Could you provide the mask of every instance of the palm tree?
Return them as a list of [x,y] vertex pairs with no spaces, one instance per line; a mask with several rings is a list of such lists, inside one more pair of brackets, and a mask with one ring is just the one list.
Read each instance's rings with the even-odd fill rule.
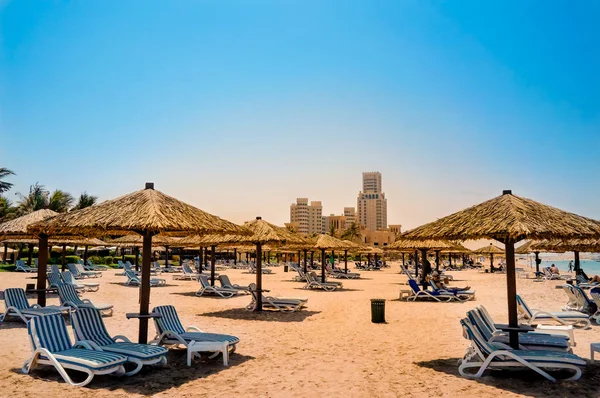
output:
[[362,236],[360,230],[360,226],[355,222],[353,222],[344,232],[341,237],[348,240],[353,241]]
[[4,181],[4,177],[5,178],[11,175],[15,175],[16,174],[12,171],[4,167],[0,167],[0,193],[10,190],[10,189],[13,185],[14,184]]
[[336,229],[334,225],[332,225],[334,224],[330,225],[329,230],[329,235],[333,237],[336,237]]
[[29,194],[25,196],[18,192],[20,199],[18,203],[18,209],[19,213],[23,214],[27,214],[48,207],[48,201],[49,193],[42,184],[37,183],[29,187]]
[[92,205],[96,204],[98,197],[92,195],[88,195],[86,191],[80,195],[80,196],[77,203],[71,210],[77,210],[92,206]]
[[67,212],[73,206],[74,200],[73,196],[65,191],[60,190],[56,190],[49,196],[48,205],[48,209],[58,212]]
[[16,209],[17,208],[13,207],[12,203],[9,199],[2,195],[0,195],[0,222],[8,221],[9,220],[16,217]]

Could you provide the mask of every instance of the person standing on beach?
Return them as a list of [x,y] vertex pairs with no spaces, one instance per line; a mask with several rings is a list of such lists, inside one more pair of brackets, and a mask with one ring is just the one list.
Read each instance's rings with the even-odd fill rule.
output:
[[432,269],[431,264],[427,258],[426,257],[423,261],[422,265],[423,267],[422,278],[421,282],[424,290],[427,290],[428,286],[428,282],[427,278],[432,271]]
[[572,272],[573,268],[573,263],[572,259],[569,263],[569,272]]

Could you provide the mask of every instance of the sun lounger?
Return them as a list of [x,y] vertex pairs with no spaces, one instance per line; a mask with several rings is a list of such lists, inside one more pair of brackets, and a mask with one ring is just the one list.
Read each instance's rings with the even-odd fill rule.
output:
[[70,263],[66,265],[68,269],[73,275],[76,279],[91,278],[96,278],[100,276],[102,272],[90,271],[86,271],[84,270],[82,265],[80,264]]
[[191,280],[195,281],[198,280],[198,279],[201,274],[197,273],[186,263],[182,264],[182,270],[183,274],[173,275],[173,279],[176,280]]
[[599,286],[598,282],[590,282],[586,279],[584,275],[580,274],[576,276],[576,280],[577,286],[578,286],[583,289],[588,289]]
[[17,266],[16,267],[15,271],[30,272],[37,272],[37,268],[27,266],[23,260],[16,260],[15,265]]
[[127,361],[135,364],[137,367],[125,374],[130,376],[139,372],[144,365],[167,364],[166,355],[168,351],[166,348],[148,344],[142,344],[132,343],[127,337],[120,335],[111,337],[107,331],[99,310],[92,307],[80,306],[77,310],[71,314],[72,324],[76,341],[85,341],[90,344],[93,349],[125,355],[127,357]]
[[576,297],[574,292],[570,285],[567,284],[562,286],[568,298],[568,301],[566,305],[562,307],[563,312],[564,311],[574,311],[578,310],[579,306],[578,302],[578,298]]
[[258,294],[261,294],[262,309],[274,310],[284,312],[295,312],[300,310],[305,305],[308,300],[307,298],[280,298],[262,295],[262,293],[256,291],[256,284],[252,283],[249,286],[252,297],[252,302],[245,309],[252,312],[256,307],[256,305]]
[[101,265],[94,265],[91,260],[88,259],[86,265],[83,265],[84,269],[87,271],[105,271],[109,268],[108,267]]
[[[580,378],[582,373],[581,368],[586,365],[585,360],[571,353],[540,350],[514,350],[504,344],[496,342],[492,343],[488,342],[477,330],[468,319],[462,319],[461,323],[464,337],[472,341],[464,356],[459,362],[459,372],[463,377],[480,378],[487,369],[531,369],[551,381],[557,380],[545,371],[555,370],[569,370],[575,373],[564,380],[576,380]],[[467,371],[473,368],[478,369],[475,374]]]
[[[127,360],[126,356],[110,352],[93,350],[86,342],[80,342],[73,345],[64,320],[59,313],[33,317],[28,323],[28,331],[33,351],[31,358],[26,361],[22,368],[23,373],[27,374],[38,365],[53,365],[65,381],[74,386],[84,386],[91,382],[95,375],[114,374],[121,375],[125,373],[124,366]],[[74,382],[67,373],[66,369],[76,370],[87,374],[86,379],[81,382]]]
[[[250,262],[249,264],[250,268],[249,269],[249,273],[254,274],[257,272],[256,264],[254,262]],[[272,274],[272,270],[267,268],[261,267],[262,273],[263,274]]]
[[[128,285],[135,286],[139,286],[141,285],[141,281],[139,276],[134,274],[133,271],[129,270],[125,270],[125,275],[127,278],[127,282],[126,280],[125,285],[130,286]],[[151,287],[155,287],[166,286],[166,281],[165,279],[157,278],[151,278],[150,281],[150,285]]]
[[517,294],[517,306],[519,314],[525,323],[529,325],[534,324],[549,324],[558,323],[564,325],[570,325],[583,327],[585,329],[589,328],[591,323],[588,315],[581,312],[575,311],[549,312],[539,310],[528,307],[522,298]]
[[415,301],[418,299],[432,299],[439,302],[460,301],[464,301],[458,297],[454,294],[444,291],[433,291],[421,290],[415,279],[409,279],[408,283],[412,290],[412,294],[407,297],[407,301],[410,300]]
[[466,301],[475,299],[475,290],[462,290],[450,288],[443,289],[439,289],[431,279],[429,282],[429,284],[432,290],[430,291],[438,293],[445,292],[456,295],[459,301]]
[[241,286],[237,284],[232,284],[228,276],[226,275],[220,275],[218,279],[222,287],[227,289],[234,290],[235,290],[249,294],[250,290],[248,286]]
[[315,288],[322,289],[326,291],[334,291],[339,288],[342,288],[342,282],[323,282],[317,277],[316,273],[312,271],[306,274],[307,282],[305,289],[311,289]]
[[153,318],[157,333],[154,339],[149,343],[170,348],[179,348],[182,346],[191,351],[198,352],[193,346],[197,343],[213,342],[214,343],[222,343],[225,347],[224,351],[213,349],[208,349],[204,352],[214,352],[211,359],[222,353],[225,360],[229,355],[234,353],[239,342],[239,338],[231,335],[210,333],[204,332],[195,326],[191,326],[184,328],[179,318],[175,307],[170,305],[166,305],[155,307],[151,312],[160,314],[161,318]]
[[[521,349],[558,351],[563,352],[572,352],[569,342],[569,338],[562,336],[553,336],[548,334],[536,333],[528,333],[519,335],[519,341]],[[508,334],[496,329],[494,324],[487,324],[478,308],[467,312],[467,317],[472,324],[489,344],[497,342],[505,344],[509,344],[509,336]]]
[[209,295],[217,295],[224,298],[230,298],[238,294],[239,291],[237,289],[233,289],[216,286],[211,286],[207,276],[205,275],[200,275],[198,280],[201,286],[200,290],[196,291],[196,296],[203,296],[204,294]]
[[[73,286],[79,290],[84,290],[90,292],[94,292],[99,290],[100,285],[99,283],[81,282],[77,282],[70,271],[65,271],[60,274],[62,279],[65,284],[69,284]],[[48,274],[49,278],[53,273]]]
[[576,306],[575,310],[581,312],[585,313],[589,315],[596,313],[597,307],[593,300],[589,298],[583,289],[576,285],[572,285],[566,284],[571,291],[576,300]]
[[550,269],[550,267],[546,267],[543,269],[544,275],[543,279],[548,280],[563,280],[570,279],[570,276],[568,275],[553,274]]
[[600,287],[595,287],[590,290],[590,294],[593,300],[596,305],[597,310],[596,311],[591,317],[591,319],[597,320],[596,321],[599,325],[600,323]]
[[19,288],[8,288],[4,291],[5,313],[0,315],[0,324],[10,316],[18,316],[23,322],[27,323],[28,319],[37,316],[48,314],[60,314],[64,311],[69,309],[64,307],[50,306],[42,307],[37,304],[30,304],[23,289]]
[[58,287],[59,298],[62,306],[70,307],[76,309],[80,306],[91,306],[98,309],[106,315],[111,316],[113,312],[113,305],[105,304],[95,304],[88,299],[81,299],[78,295],[74,287],[70,285],[63,284]]

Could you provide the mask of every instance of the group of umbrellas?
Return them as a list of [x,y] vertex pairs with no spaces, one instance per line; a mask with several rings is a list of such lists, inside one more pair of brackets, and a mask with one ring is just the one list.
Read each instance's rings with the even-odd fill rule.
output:
[[[46,268],[49,244],[71,242],[110,235],[138,234],[132,238],[137,248],[140,240],[143,253],[150,253],[159,236],[180,236],[186,246],[211,247],[233,243],[254,245],[256,254],[257,301],[256,310],[261,311],[262,271],[261,261],[263,246],[269,244],[305,251],[312,250],[320,250],[324,267],[326,250],[357,251],[361,249],[354,243],[323,235],[312,241],[281,227],[269,223],[259,218],[240,226],[203,211],[154,189],[153,183],[147,183],[145,189],[77,211],[48,215],[37,214],[29,219],[18,219],[0,225],[0,239],[13,238],[37,239],[39,250],[39,263],[37,279],[38,304],[45,305]],[[581,246],[571,246],[581,249],[584,242],[600,238],[600,222],[560,210],[504,191],[500,196],[404,233],[399,240],[388,248],[409,252],[421,251],[424,259],[428,250],[438,253],[460,253],[465,249],[453,242],[471,239],[493,239],[505,245],[509,325],[517,328],[516,282],[515,273],[515,244],[525,239],[580,242]],[[144,254],[142,261],[140,296],[140,319],[139,342],[147,342],[151,257]],[[513,348],[518,346],[517,332],[510,332],[510,343]]]

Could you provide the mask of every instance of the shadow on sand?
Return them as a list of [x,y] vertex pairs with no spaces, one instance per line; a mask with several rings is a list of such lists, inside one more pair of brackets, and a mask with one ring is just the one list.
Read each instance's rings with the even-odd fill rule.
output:
[[[207,359],[205,355],[200,359],[193,362],[191,367],[186,366],[186,350],[170,350],[167,356],[168,364],[162,367],[145,366],[141,372],[131,377],[119,377],[107,375],[95,376],[92,382],[86,386],[84,390],[95,391],[123,391],[147,396],[151,396],[185,384],[191,381],[215,374],[253,359],[255,357],[241,355],[236,352],[229,357],[229,367],[224,367],[220,356],[214,359]],[[41,366],[32,371],[29,376],[42,381],[56,381],[65,384],[66,389],[68,386],[53,367],[47,366]],[[74,371],[68,371],[73,380],[77,382],[85,378],[85,374]],[[13,368],[12,373],[22,374],[21,369]]]
[[261,312],[256,312],[248,311],[242,308],[234,308],[232,309],[218,311],[201,314],[197,314],[198,316],[215,317],[229,319],[276,322],[301,322],[312,315],[319,314],[321,311],[312,311],[304,309],[296,312],[284,312],[264,310]]
[[[551,375],[557,379],[556,383],[547,380],[536,372],[519,368],[511,371],[505,370],[487,370],[481,378],[471,380],[517,394],[534,397],[563,396],[592,396],[596,397],[600,395],[600,365],[588,365],[584,370],[581,378],[577,381],[563,381],[559,379],[569,377],[573,373],[568,371],[550,372]],[[463,378],[458,372],[458,357],[419,362],[415,362],[415,365],[459,378]]]

